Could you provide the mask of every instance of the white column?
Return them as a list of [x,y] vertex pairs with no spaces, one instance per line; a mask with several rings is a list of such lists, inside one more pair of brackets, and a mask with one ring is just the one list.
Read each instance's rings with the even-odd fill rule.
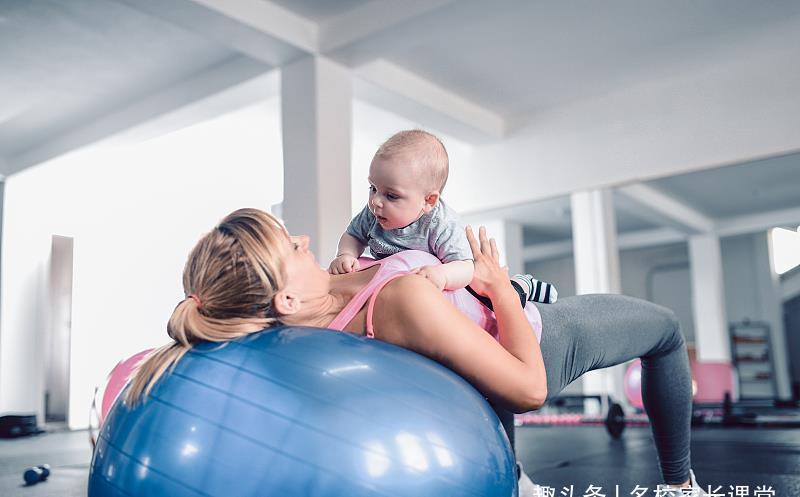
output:
[[[573,193],[571,197],[573,244],[577,295],[593,293],[621,293],[621,282],[617,234],[612,195],[611,190],[591,190]],[[623,404],[627,403],[624,395],[623,384],[625,365],[590,372],[582,376],[583,394],[611,395],[615,401]],[[595,404],[587,404],[587,410]]]
[[308,56],[283,67],[281,79],[282,111],[282,132],[284,163],[284,198],[282,208],[283,219],[292,234],[307,234],[311,236],[311,247],[323,267],[335,257],[338,240],[351,217],[351,193],[352,77],[348,70],[322,57]]
[[571,197],[573,240],[576,280],[576,294],[599,293],[621,293],[621,282],[617,241],[616,223],[613,205],[613,198],[610,190],[593,190],[573,193]]
[[790,368],[789,364],[783,308],[783,294],[779,276],[775,271],[772,262],[772,241],[768,231],[754,237],[755,247],[755,269],[757,290],[760,297],[761,311],[764,318],[770,325],[770,337],[771,347],[770,354],[772,358],[777,398],[788,400],[792,398]]
[[[5,181],[5,177],[0,173],[0,262],[2,261],[3,233],[4,205]],[[2,282],[2,264],[0,263],[0,282]],[[0,159],[0,166],[4,165],[3,164],[2,159]],[[0,315],[2,315],[2,310],[0,307]],[[0,330],[0,334],[2,334],[2,330]],[[2,301],[1,297],[0,302]],[[0,293],[0,297],[2,296]]]
[[719,239],[714,233],[690,236],[688,244],[691,272],[691,289],[697,361],[717,361],[730,362],[730,343],[724,294],[722,262]]
[[499,219],[480,222],[472,225],[473,229],[477,236],[477,228],[482,225],[486,227],[488,236],[495,239],[500,255],[500,264],[509,266],[509,274],[512,275],[524,272],[523,244],[522,233],[522,225],[516,222]]

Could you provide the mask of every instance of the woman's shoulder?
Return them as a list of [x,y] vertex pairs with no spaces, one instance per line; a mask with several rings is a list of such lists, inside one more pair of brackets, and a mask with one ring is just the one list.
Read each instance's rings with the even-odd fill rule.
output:
[[377,297],[387,300],[400,307],[405,307],[407,304],[413,308],[418,301],[432,298],[433,295],[441,296],[441,292],[425,278],[417,274],[410,273],[406,274],[398,275],[386,284]]

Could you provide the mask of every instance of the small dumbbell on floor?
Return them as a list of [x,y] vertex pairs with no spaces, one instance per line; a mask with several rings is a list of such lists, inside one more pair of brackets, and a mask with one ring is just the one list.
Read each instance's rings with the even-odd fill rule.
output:
[[48,464],[37,466],[26,469],[23,475],[24,480],[27,485],[33,485],[40,482],[47,480],[50,475],[50,468]]

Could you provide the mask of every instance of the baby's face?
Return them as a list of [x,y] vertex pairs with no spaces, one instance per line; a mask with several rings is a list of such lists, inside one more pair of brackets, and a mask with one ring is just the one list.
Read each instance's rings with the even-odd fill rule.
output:
[[394,229],[406,227],[418,219],[425,211],[425,199],[428,193],[420,174],[418,165],[401,163],[396,159],[380,159],[376,158],[371,165],[368,179],[370,184],[369,205],[370,210],[376,217],[382,228],[387,229]]

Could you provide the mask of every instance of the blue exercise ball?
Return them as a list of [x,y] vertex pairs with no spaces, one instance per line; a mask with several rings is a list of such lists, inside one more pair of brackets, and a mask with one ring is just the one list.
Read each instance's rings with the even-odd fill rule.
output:
[[509,497],[517,495],[514,457],[502,425],[484,398],[467,382],[448,369],[420,355],[386,343],[339,332],[305,327],[282,327],[256,333],[224,344],[205,343],[195,346],[178,364],[172,373],[160,379],[147,399],[132,408],[118,399],[101,430],[91,465],[88,497],[134,496],[165,497],[335,496],[436,497],[452,496]]

